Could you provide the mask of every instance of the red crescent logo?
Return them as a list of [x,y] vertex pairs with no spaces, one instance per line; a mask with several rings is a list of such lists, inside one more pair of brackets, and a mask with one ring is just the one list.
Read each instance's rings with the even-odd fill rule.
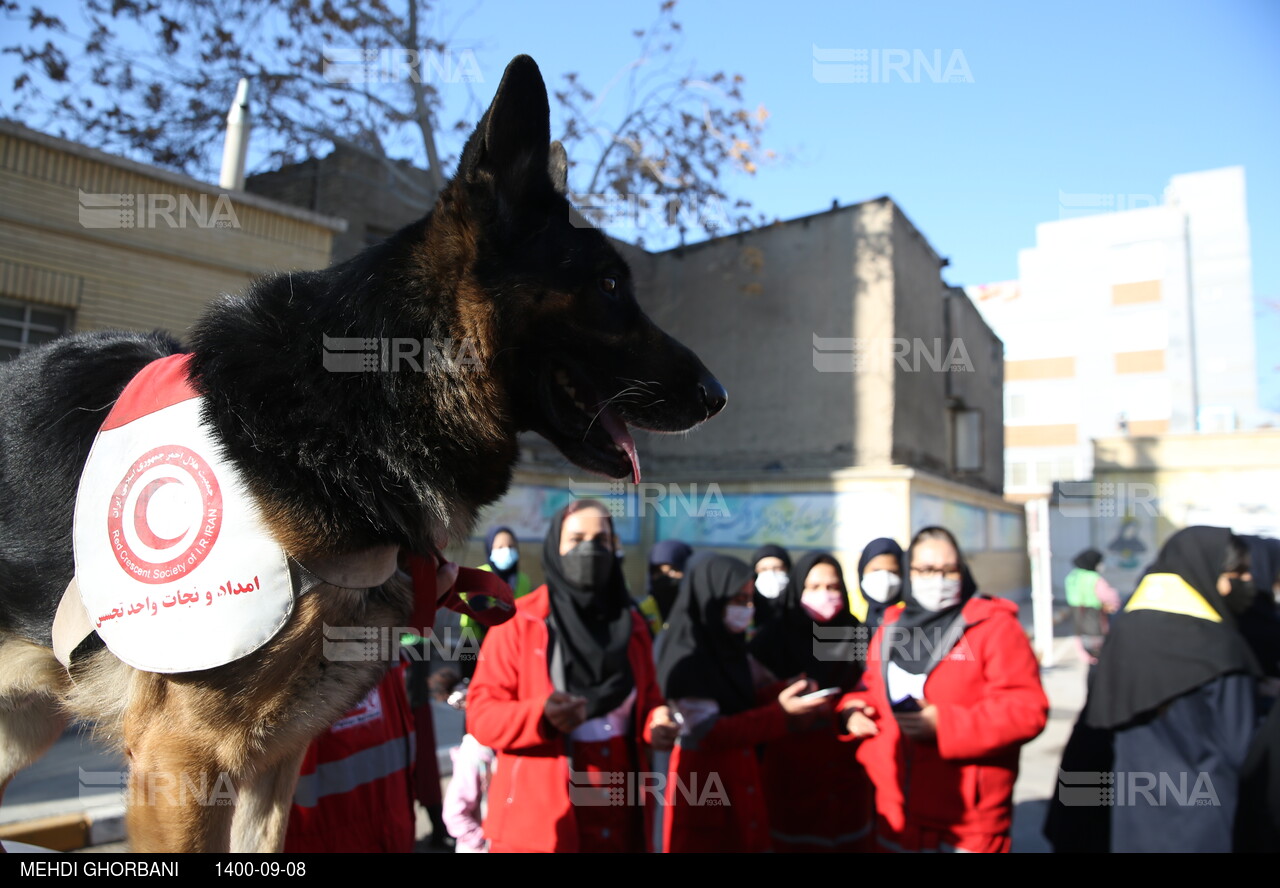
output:
[[140,493],[134,507],[134,529],[140,540],[146,545],[157,550],[170,548],[182,539],[189,528],[189,523],[178,536],[171,538],[162,538],[157,536],[151,528],[147,520],[147,508],[153,494],[164,485],[177,482],[176,478],[169,477],[152,480]]
[[[193,571],[208,556],[219,536],[223,521],[223,504],[220,486],[212,466],[202,457],[184,445],[172,444],[149,450],[133,462],[116,488],[108,503],[107,532],[110,546],[120,568],[139,582],[154,584],[171,582]],[[146,514],[151,497],[166,484],[180,481],[174,474],[186,476],[199,494],[199,503],[190,503],[186,532],[172,540],[160,537],[149,527]],[[194,526],[197,530],[189,546],[166,561],[157,562],[134,550],[124,526],[127,501],[136,482],[147,472],[159,466],[170,470],[171,475],[150,480],[139,492],[131,510],[132,528],[138,541],[153,551],[173,550]]]

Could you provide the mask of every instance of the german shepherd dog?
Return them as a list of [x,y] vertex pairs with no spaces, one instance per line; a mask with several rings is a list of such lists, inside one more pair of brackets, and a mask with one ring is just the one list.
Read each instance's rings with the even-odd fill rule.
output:
[[[280,545],[291,558],[319,558],[383,547],[436,558],[447,540],[467,537],[480,508],[502,496],[510,484],[520,430],[536,430],[578,467],[616,479],[640,474],[628,424],[659,432],[685,431],[722,410],[728,395],[694,354],[650,322],[636,302],[629,267],[601,232],[576,220],[565,194],[566,158],[550,140],[547,90],[533,60],[522,55],[510,62],[489,108],[466,144],[457,172],[426,216],[352,259],[324,271],[282,274],[255,282],[244,296],[216,300],[192,331],[188,380],[204,400],[203,415]],[[128,758],[132,790],[126,824],[134,851],[279,850],[301,759],[309,742],[360,700],[385,672],[386,663],[331,662],[322,655],[321,625],[392,627],[409,624],[413,591],[398,578],[363,591],[327,585],[298,598],[288,623],[263,646],[226,666],[167,675],[128,667],[92,635],[76,648],[66,669],[51,652],[51,624],[73,573],[73,513],[80,476],[100,425],[128,381],[150,362],[185,350],[165,334],[93,332],[73,335],[27,352],[0,369],[0,721],[0,788],[50,746],[72,717],[94,723]],[[464,341],[473,345],[479,372],[325,372],[324,336]],[[138,788],[157,773],[205,785],[234,781],[236,805],[219,807],[169,793],[139,802]]]

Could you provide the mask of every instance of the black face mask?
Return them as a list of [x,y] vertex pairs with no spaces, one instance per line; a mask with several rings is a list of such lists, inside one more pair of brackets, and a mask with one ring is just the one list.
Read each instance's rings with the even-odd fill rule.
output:
[[595,591],[603,588],[607,585],[617,560],[615,553],[596,540],[583,541],[560,557],[565,580],[585,590]]
[[1230,582],[1230,592],[1225,600],[1228,609],[1234,616],[1240,616],[1249,610],[1257,596],[1257,589],[1253,582],[1232,578]]
[[678,593],[680,579],[664,574],[657,574],[651,578],[651,587],[653,596],[658,606],[662,616],[665,619]]

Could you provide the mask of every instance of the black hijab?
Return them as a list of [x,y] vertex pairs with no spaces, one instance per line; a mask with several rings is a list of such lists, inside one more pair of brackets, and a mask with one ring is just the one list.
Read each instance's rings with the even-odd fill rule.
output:
[[[874,558],[884,554],[894,555],[899,565],[899,576],[905,584],[906,574],[903,550],[897,542],[890,538],[878,538],[867,544],[860,557],[857,567],[857,573],[860,593],[868,604],[865,625],[869,640],[881,623],[885,612],[890,608],[896,606],[897,602],[883,603],[874,600],[861,591],[861,584],[867,564]],[[901,599],[901,586],[898,593]]]
[[[485,545],[486,563],[492,572],[503,579],[510,586],[514,586],[512,578],[517,574],[519,569],[518,552],[518,541],[514,532],[509,527],[499,526],[490,529],[485,538]],[[494,541],[498,535],[504,532],[509,534],[516,543],[514,547],[517,552],[517,560],[509,569],[501,570],[492,562],[492,553]]]
[[1280,705],[1273,705],[1267,717],[1252,739],[1249,751],[1241,771],[1240,792],[1235,817],[1233,851],[1254,853],[1263,852],[1275,853],[1280,847]]
[[[803,673],[817,682],[820,688],[837,687],[850,690],[858,683],[865,661],[865,642],[860,623],[848,610],[847,591],[839,562],[830,553],[815,551],[803,555],[792,568],[787,586],[777,601],[777,615],[773,622],[761,628],[749,646],[752,655],[780,679],[788,679]],[[829,564],[834,568],[845,593],[845,607],[825,623],[817,623],[803,607],[801,599],[807,576],[819,564]]]
[[653,597],[663,621],[667,620],[679,588],[678,582],[671,588],[655,587],[653,580],[653,568],[663,564],[669,564],[683,575],[689,558],[694,553],[690,546],[680,540],[664,540],[655,544],[651,550],[649,561],[650,568],[649,583],[649,592]]
[[[952,533],[940,528],[926,528],[919,532],[905,556],[906,571],[903,576],[902,597],[905,606],[900,617],[893,625],[901,642],[891,646],[890,660],[905,671],[914,674],[927,674],[946,655],[962,634],[964,625],[963,607],[978,591],[970,570]],[[940,611],[931,611],[921,606],[913,596],[910,568],[916,546],[923,542],[919,536],[927,531],[940,531],[954,546],[961,575],[960,598],[956,605]]]
[[1142,609],[1127,612],[1113,623],[1099,658],[1087,705],[1088,725],[1103,728],[1122,728],[1169,701],[1228,673],[1260,674],[1257,663],[1216,585],[1225,561],[1231,534],[1227,528],[1191,527],[1178,531],[1165,543],[1147,575],[1174,573],[1195,589],[1221,618],[1220,622],[1165,611]]
[[1080,552],[1073,560],[1074,567],[1088,571],[1096,572],[1098,566],[1103,559],[1102,553],[1095,549],[1090,548]]
[[731,633],[723,624],[725,605],[752,581],[754,571],[738,559],[709,553],[700,553],[689,561],[669,620],[657,666],[657,677],[664,696],[668,701],[689,697],[715,699],[723,716],[751,709],[755,704],[754,686],[747,657],[746,633]]
[[615,560],[607,587],[593,592],[571,583],[565,578],[559,549],[562,526],[571,509],[581,509],[571,502],[555,514],[544,541],[543,560],[556,645],[560,647],[564,665],[565,692],[587,698],[587,718],[593,718],[611,712],[623,702],[635,686],[628,655],[632,626],[631,604],[620,567]]
[[782,547],[775,544],[765,544],[756,549],[751,556],[750,566],[753,572],[759,561],[768,557],[776,557],[783,561],[785,569],[790,570],[793,565],[788,552]]
[[755,567],[761,559],[769,557],[779,558],[783,563],[785,571],[791,572],[792,561],[786,549],[775,544],[765,544],[756,549],[752,554],[749,564],[753,574],[753,598],[755,609],[754,624],[758,632],[771,625],[781,613],[782,595],[774,599],[769,599],[754,589]]
[[1276,601],[1273,589],[1276,573],[1280,567],[1275,560],[1277,540],[1253,536],[1242,537],[1250,550],[1250,570],[1257,593],[1250,606],[1238,619],[1240,630],[1266,675],[1280,678],[1280,618],[1276,611]]

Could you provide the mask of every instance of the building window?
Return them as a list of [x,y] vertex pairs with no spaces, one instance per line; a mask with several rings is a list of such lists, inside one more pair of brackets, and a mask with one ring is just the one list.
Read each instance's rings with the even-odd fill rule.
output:
[[1028,464],[1020,461],[1007,463],[1007,473],[1006,486],[1012,488],[1021,488],[1028,485]]
[[1198,432],[1229,432],[1237,430],[1238,426],[1235,409],[1228,405],[1209,405],[1200,408],[1198,416]]
[[954,470],[959,471],[980,471],[982,467],[982,432],[981,411],[974,409],[959,409],[952,412],[954,451]]
[[68,332],[70,325],[70,316],[68,312],[0,297],[0,361],[12,359],[29,347],[46,343]]
[[1032,474],[1029,480],[1031,484],[1048,487],[1052,480],[1053,463],[1049,461],[1037,461],[1032,464]]
[[1162,299],[1161,288],[1161,280],[1149,280],[1112,285],[1112,305],[1118,306],[1142,303],[1158,302]]
[[1006,417],[1007,420],[1021,421],[1027,417],[1027,395],[1020,393],[1010,393],[1007,400]]

